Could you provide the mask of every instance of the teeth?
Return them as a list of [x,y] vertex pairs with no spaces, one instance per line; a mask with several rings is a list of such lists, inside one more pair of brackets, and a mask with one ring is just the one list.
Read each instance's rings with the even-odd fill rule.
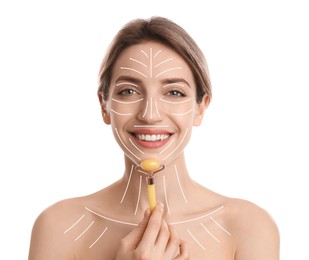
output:
[[152,141],[152,142],[156,141],[160,141],[165,139],[169,137],[169,134],[163,134],[153,135],[137,134],[136,137],[141,140],[146,141]]

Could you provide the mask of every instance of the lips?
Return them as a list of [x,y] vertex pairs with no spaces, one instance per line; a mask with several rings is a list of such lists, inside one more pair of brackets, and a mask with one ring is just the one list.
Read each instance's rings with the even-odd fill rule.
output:
[[154,130],[144,130],[146,129],[130,133],[134,138],[135,141],[144,148],[159,148],[163,146],[169,141],[172,134],[166,131]]
[[142,141],[146,141],[151,142],[161,141],[166,139],[169,138],[170,134],[136,134],[135,137]]

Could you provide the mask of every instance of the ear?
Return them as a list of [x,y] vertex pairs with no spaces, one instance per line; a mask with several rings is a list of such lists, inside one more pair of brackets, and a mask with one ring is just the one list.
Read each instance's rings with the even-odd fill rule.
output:
[[104,122],[108,125],[112,124],[111,123],[109,113],[108,113],[106,108],[107,106],[107,101],[104,100],[102,91],[99,91],[98,96],[101,108],[101,111]]
[[202,122],[203,117],[204,113],[208,106],[210,101],[210,99],[208,95],[204,95],[202,102],[199,104],[197,104],[197,108],[193,123],[194,126],[199,126]]

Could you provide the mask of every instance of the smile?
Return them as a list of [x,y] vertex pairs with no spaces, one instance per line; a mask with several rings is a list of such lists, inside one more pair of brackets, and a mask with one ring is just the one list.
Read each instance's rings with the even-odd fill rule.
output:
[[147,149],[154,149],[163,147],[166,143],[168,143],[170,139],[173,134],[165,130],[159,129],[154,130],[154,129],[140,129],[130,133],[134,138],[135,142],[142,148]]
[[135,134],[134,136],[138,139],[142,141],[152,142],[161,141],[166,139],[170,137],[170,134],[150,134],[152,135],[148,134]]

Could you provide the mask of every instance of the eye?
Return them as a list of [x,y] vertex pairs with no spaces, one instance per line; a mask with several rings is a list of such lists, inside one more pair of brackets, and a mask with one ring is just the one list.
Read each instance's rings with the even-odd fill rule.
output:
[[120,90],[117,94],[123,96],[131,96],[135,94],[137,94],[139,93],[135,90],[131,88],[127,88],[127,89]]
[[176,90],[172,90],[168,92],[167,95],[172,96],[179,97],[183,97],[186,95],[180,91]]

